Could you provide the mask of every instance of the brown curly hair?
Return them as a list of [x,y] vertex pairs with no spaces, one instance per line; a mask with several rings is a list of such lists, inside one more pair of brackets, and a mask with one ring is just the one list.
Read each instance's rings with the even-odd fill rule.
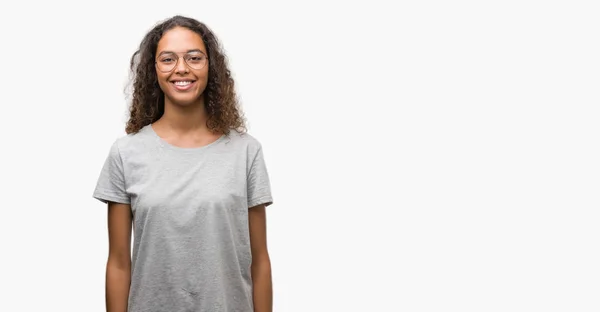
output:
[[203,23],[188,17],[177,15],[158,24],[146,34],[139,46],[138,50],[133,54],[130,60],[130,67],[132,78],[132,98],[125,130],[127,134],[136,133],[145,126],[158,120],[164,114],[164,94],[159,85],[155,65],[155,60],[158,43],[165,32],[176,27],[184,27],[200,35],[206,47],[208,56],[209,66],[207,86],[203,93],[208,117],[207,126],[211,132],[229,134],[229,129],[234,129],[240,132],[246,132],[245,118],[240,110],[233,79],[227,63],[227,58],[218,39],[210,29]]

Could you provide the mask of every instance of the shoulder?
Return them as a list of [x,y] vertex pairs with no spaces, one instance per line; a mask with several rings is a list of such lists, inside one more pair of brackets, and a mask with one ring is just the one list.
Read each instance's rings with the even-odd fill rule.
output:
[[244,154],[249,163],[252,163],[256,158],[261,156],[263,152],[263,147],[262,143],[258,138],[251,134],[247,132],[240,132],[236,130],[231,130],[226,139],[227,143],[238,153]]
[[110,149],[111,155],[123,158],[125,154],[126,155],[138,152],[146,146],[148,146],[148,141],[152,139],[146,128],[142,128],[139,132],[122,135],[114,140]]
[[258,150],[262,148],[262,144],[256,137],[252,135],[247,132],[241,132],[232,129],[227,136],[228,141],[234,143],[232,144],[241,145],[251,150]]

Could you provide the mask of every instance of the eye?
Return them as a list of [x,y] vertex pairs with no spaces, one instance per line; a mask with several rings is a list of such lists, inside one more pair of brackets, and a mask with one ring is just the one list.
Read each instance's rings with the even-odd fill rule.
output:
[[204,60],[205,59],[204,55],[198,54],[194,55],[187,55],[186,60],[192,62],[200,62]]

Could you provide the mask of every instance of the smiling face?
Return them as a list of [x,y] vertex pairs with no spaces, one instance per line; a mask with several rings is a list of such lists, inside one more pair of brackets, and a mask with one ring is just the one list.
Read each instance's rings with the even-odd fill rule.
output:
[[202,94],[206,87],[208,79],[208,61],[206,48],[200,35],[186,28],[180,27],[176,27],[164,33],[158,44],[156,55],[156,69],[159,85],[165,95],[165,104],[187,106],[198,102],[202,100]]

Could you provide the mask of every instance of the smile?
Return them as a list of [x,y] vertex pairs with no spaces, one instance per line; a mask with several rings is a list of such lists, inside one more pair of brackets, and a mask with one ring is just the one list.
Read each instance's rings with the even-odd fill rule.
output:
[[182,91],[183,91],[187,90],[191,88],[195,82],[196,81],[190,80],[187,80],[183,81],[174,81],[170,82],[175,86],[175,89]]

